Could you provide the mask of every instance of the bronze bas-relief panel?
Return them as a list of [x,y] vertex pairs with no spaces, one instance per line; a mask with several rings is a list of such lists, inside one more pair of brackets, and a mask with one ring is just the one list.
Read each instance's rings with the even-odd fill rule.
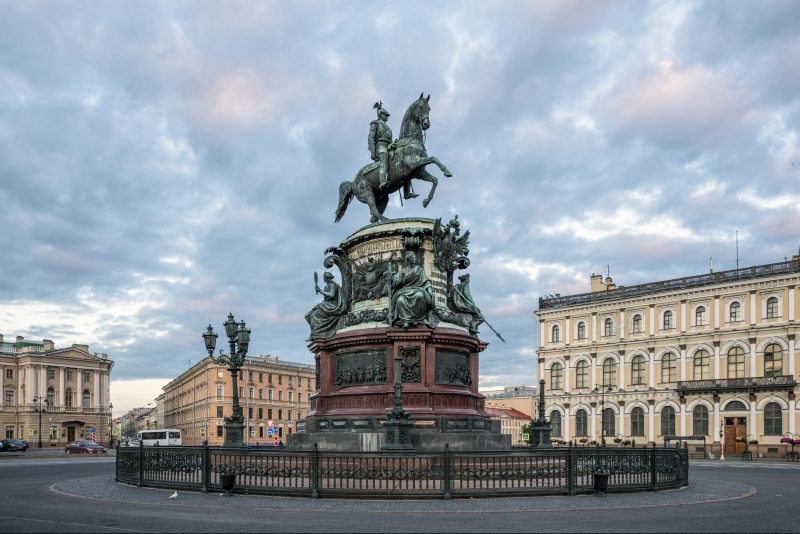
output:
[[339,388],[364,385],[379,384],[385,384],[387,379],[387,349],[372,349],[362,351],[338,353],[334,355],[334,387]]
[[437,349],[435,361],[435,380],[436,384],[461,386],[470,386],[472,382],[470,366],[470,354],[448,350]]

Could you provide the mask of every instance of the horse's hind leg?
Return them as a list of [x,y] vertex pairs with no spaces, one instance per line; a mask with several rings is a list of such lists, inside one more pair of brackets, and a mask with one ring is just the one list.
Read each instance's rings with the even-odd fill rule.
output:
[[422,168],[415,177],[420,180],[430,182],[432,185],[428,195],[422,202],[423,207],[427,207],[433,196],[435,191],[438,184],[438,179],[433,175],[426,170]]
[[[376,201],[374,192],[371,188],[367,187],[365,189],[365,201],[370,209],[371,217],[370,223],[388,220],[382,214],[386,207],[388,200],[388,196],[384,195],[387,199],[384,201]],[[379,209],[379,204],[382,207]]]

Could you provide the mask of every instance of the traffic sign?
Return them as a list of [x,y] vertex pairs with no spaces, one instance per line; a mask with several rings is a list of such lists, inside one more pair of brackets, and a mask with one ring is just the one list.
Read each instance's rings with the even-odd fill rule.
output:
[[528,442],[530,439],[530,434],[528,433],[523,433],[522,436],[522,441]]

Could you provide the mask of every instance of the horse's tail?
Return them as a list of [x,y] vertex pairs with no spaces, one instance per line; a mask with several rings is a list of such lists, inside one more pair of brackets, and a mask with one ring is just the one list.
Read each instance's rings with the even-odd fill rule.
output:
[[339,191],[339,202],[335,214],[335,222],[339,222],[343,216],[354,195],[353,190],[352,182],[345,181],[340,184]]

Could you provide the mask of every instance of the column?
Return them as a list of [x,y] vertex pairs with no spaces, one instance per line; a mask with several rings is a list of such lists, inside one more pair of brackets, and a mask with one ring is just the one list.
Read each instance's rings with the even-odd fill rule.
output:
[[570,335],[571,333],[571,319],[567,316],[565,320],[564,337],[564,344],[569,345],[571,337]]
[[25,398],[22,400],[25,405],[29,405],[33,403],[33,396],[36,395],[35,388],[35,375],[34,377],[35,370],[32,365],[28,364],[25,369],[25,381],[26,385],[25,392]]
[[37,390],[38,390],[37,396],[44,398],[46,398],[47,382],[47,365],[40,365],[39,374],[39,381]]
[[757,321],[756,298],[755,291],[751,291],[750,296],[750,324],[755,325]]
[[94,406],[97,408],[101,407],[102,394],[100,386],[100,376],[99,369],[94,372],[93,390],[94,394]]
[[792,323],[795,319],[795,287],[791,285],[788,289],[788,320]]
[[571,391],[571,379],[570,375],[571,375],[570,371],[571,363],[569,358],[565,358],[564,381],[564,390],[568,395]]
[[[686,381],[686,345],[680,345],[680,368],[679,372],[681,381]],[[684,433],[680,435],[685,435]]]
[[590,434],[592,438],[597,440],[598,435],[597,428],[597,420],[596,407],[592,409],[590,404],[591,412],[591,425]]
[[597,370],[597,354],[593,352],[590,356],[591,364],[590,368],[591,378],[591,383],[590,387],[593,391],[597,386],[597,382],[596,378]]
[[795,408],[796,400],[788,400],[789,406],[788,414],[789,420],[789,432],[795,433],[796,421],[795,422],[796,416]]
[[649,312],[649,328],[648,328],[650,337],[651,336],[653,336],[655,331],[654,329],[655,323],[655,314],[654,305],[650,305]]
[[719,297],[714,297],[714,325],[715,329],[719,329],[720,325],[720,301]]
[[719,381],[722,378],[720,372],[720,342],[715,340],[714,345],[714,378]]
[[795,375],[795,364],[796,366],[795,357],[795,335],[788,335],[788,342],[789,346],[788,355],[788,374],[794,377]]
[[757,397],[750,402],[750,415],[748,419],[747,432],[753,436],[753,437],[748,437],[748,439],[752,439],[757,434],[756,419],[756,411]]
[[619,367],[618,382],[617,389],[622,391],[625,387],[626,381],[625,369],[626,370],[625,356],[625,352],[621,351],[619,359]]
[[720,409],[719,398],[715,396],[713,400],[714,401],[713,416],[714,426],[711,430],[712,436],[715,439],[711,441],[716,441],[719,437],[719,431],[721,424]]
[[756,377],[756,349],[755,338],[750,338],[750,377]]
[[649,360],[648,371],[649,375],[648,384],[649,387],[655,387],[655,362],[654,351],[650,349],[649,354]]
[[680,312],[681,316],[680,325],[680,329],[681,333],[685,333],[686,329],[686,302],[684,299],[682,302],[681,300]]
[[592,313],[591,332],[591,340],[593,343],[596,342],[597,338],[597,317],[596,313]]
[[57,393],[55,401],[56,406],[65,406],[65,369],[63,366],[59,368],[59,390]]
[[570,422],[570,418],[569,409],[565,407],[564,409],[564,413],[562,431],[565,441],[571,441],[573,436],[572,430]]
[[618,433],[623,435],[623,437],[627,435],[626,433],[625,424],[624,402],[619,402],[619,424]]
[[620,340],[623,340],[625,336],[625,311],[623,308],[621,311],[620,309],[619,330],[619,336]]
[[687,435],[686,430],[686,406],[685,402],[680,402],[680,419],[679,423],[680,435],[685,436]]
[[76,391],[74,395],[73,401],[73,406],[80,408],[82,408],[82,394],[83,386],[82,382],[83,378],[82,372],[84,371],[80,368],[75,368],[76,375]]
[[655,409],[654,404],[649,404],[648,425],[648,441],[655,442]]

